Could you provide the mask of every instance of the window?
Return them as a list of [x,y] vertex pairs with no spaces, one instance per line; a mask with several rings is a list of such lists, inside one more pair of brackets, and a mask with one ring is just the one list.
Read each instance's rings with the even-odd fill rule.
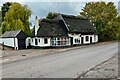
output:
[[56,45],[56,42],[54,41],[52,41],[52,45]]
[[77,43],[77,39],[75,39],[75,43]]
[[44,38],[44,44],[47,44],[48,43],[48,39],[46,38]]
[[69,43],[69,38],[61,37],[63,38],[56,38],[56,40],[53,39],[55,38],[52,38],[52,45],[55,46],[62,46],[70,44]]
[[80,40],[79,39],[75,39],[75,43],[80,43]]
[[33,43],[33,39],[32,37],[32,41]]
[[56,38],[52,38],[52,40],[56,40]]
[[78,40],[78,43],[80,43],[80,40]]
[[38,45],[37,39],[35,39],[35,45]]
[[86,36],[86,41],[89,41],[89,36]]
[[39,41],[40,43],[40,38]]
[[60,40],[60,38],[57,39]]
[[57,43],[57,45],[60,45],[61,44],[59,40]]

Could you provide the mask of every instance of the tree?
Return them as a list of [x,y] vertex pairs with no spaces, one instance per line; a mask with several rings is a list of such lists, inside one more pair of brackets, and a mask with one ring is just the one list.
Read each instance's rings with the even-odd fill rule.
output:
[[117,18],[108,22],[106,26],[107,32],[110,36],[109,35],[110,39],[116,40],[120,40],[120,16],[117,17]]
[[10,2],[6,2],[6,4],[5,2],[1,8],[2,12],[2,21],[4,21],[4,18],[6,13],[9,9],[9,7],[10,7],[12,3]]
[[55,19],[53,18],[57,17],[57,13],[49,12],[47,16],[45,17],[48,19]]
[[0,11],[0,20],[2,17],[2,11]]
[[[118,24],[116,28],[115,25],[119,22],[115,20],[119,20],[117,18],[118,13],[116,7],[115,8],[114,3],[110,2],[107,3],[103,2],[88,2],[82,10],[82,12],[80,12],[80,15],[84,16],[90,19],[95,26],[97,30],[99,36],[99,40],[102,41],[110,40],[114,39],[114,37],[118,38],[117,37],[115,34],[118,33],[120,33],[116,30],[120,27]],[[115,35],[113,38],[111,35],[112,34],[114,34]],[[112,30],[111,29],[114,29],[114,31]],[[114,26],[113,24],[114,22]],[[110,27],[111,25],[111,28]]]
[[2,16],[2,12],[0,10],[0,26],[1,28]]
[[29,18],[31,15],[31,10],[29,9],[28,8],[26,5],[22,6],[21,4],[15,2],[14,4],[13,2],[9,9],[6,13],[4,18],[4,22],[3,20],[1,27],[2,25],[2,32],[4,33],[6,31],[17,30],[21,30],[27,34],[28,36],[31,32],[30,29],[29,25],[30,27]]

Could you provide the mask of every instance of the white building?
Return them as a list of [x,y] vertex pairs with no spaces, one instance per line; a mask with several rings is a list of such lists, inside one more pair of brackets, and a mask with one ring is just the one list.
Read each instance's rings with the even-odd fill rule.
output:
[[83,18],[77,16],[69,15],[59,14],[58,19],[61,18],[59,19],[63,20],[64,23],[66,27],[68,35],[70,36],[68,37],[72,37],[71,44],[72,45],[77,45],[86,44],[90,44],[98,42],[98,34],[97,36],[96,31],[93,25],[90,21],[89,19]]
[[31,46],[38,47],[57,47],[70,46],[75,45],[90,44],[98,42],[98,34],[97,36],[96,31],[94,27],[90,21],[90,20],[83,18],[78,17],[70,15],[59,14],[55,19],[43,19],[40,23],[39,20],[36,16],[36,25],[34,29],[33,33],[31,37],[27,38],[27,43],[28,41],[27,45],[30,44]]
[[65,46],[69,46],[71,45],[70,42],[70,38],[67,33],[64,29],[65,26],[62,24],[61,25],[61,20],[51,19],[43,19],[40,24],[37,22],[36,21],[36,26],[38,26],[34,28],[35,30],[33,32],[32,36],[27,39],[29,41],[30,39],[30,43],[27,43],[34,47],[59,47],[63,46],[61,47]]

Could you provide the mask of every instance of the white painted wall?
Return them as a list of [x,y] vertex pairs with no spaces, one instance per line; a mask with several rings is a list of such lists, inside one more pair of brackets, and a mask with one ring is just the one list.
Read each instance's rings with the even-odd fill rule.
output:
[[18,46],[18,40],[19,39],[15,38],[15,49],[19,50],[17,49],[19,49]]
[[[83,41],[84,44],[90,44],[90,37],[92,37],[92,43],[95,43],[98,42],[98,35],[81,35],[81,34],[74,34],[73,36],[72,34],[69,34],[70,37],[73,37],[73,44],[81,44],[81,37],[83,37],[84,40]],[[29,42],[28,39],[30,39],[30,42],[32,46],[47,47],[47,46],[51,46],[52,44],[51,44],[51,38],[49,37],[49,38],[47,38],[48,39],[48,43],[47,44],[44,44],[44,38],[41,38],[41,37],[34,37],[34,38],[31,38],[29,37],[26,39],[26,47],[29,45]],[[75,43],[75,39],[79,39],[80,40],[80,43]],[[35,45],[35,39],[37,39],[38,45]],[[88,36],[89,37],[89,40],[88,41],[86,41],[86,36]],[[40,39],[40,42],[39,42],[39,39]],[[80,35],[82,36],[80,37]],[[70,45],[70,43],[68,45]],[[71,42],[71,41],[68,41]],[[70,39],[69,39],[70,40]]]
[[95,35],[91,35],[92,39],[92,43],[95,43],[95,37],[94,39]]
[[27,37],[26,40],[26,47],[27,49],[27,45],[28,47],[30,42],[31,44],[31,37]]
[[[83,44],[90,44],[90,39],[90,35],[81,35],[82,38],[83,36]],[[88,41],[86,41],[86,36],[88,36],[89,37]]]
[[97,43],[98,41],[98,35],[94,35],[94,42]]
[[[90,44],[90,38],[91,36],[92,38],[92,43],[94,43],[98,42],[98,35],[88,35],[75,34],[67,34],[71,37],[73,37],[73,44],[81,44],[81,38],[82,36],[83,38],[83,43],[86,44]],[[80,41],[80,43],[75,43],[75,39],[79,39]],[[88,36],[89,38],[88,42],[87,40],[86,42],[86,36]],[[79,36],[81,35],[81,37]]]
[[[71,37],[73,37],[73,44],[81,44],[81,40],[80,35],[82,34],[67,34]],[[79,39],[80,41],[80,43],[75,43],[75,39]]]
[[[36,38],[31,38],[31,43],[32,46],[36,46],[43,47],[50,46],[51,38],[46,38],[48,39],[48,43],[46,44],[44,44],[44,38],[42,38],[34,37]],[[37,39],[38,45],[35,45],[35,39]],[[40,42],[39,41],[40,38]],[[33,39],[33,42],[32,40]]]
[[[84,44],[89,44],[90,42],[90,37],[92,37],[92,43],[94,43],[98,42],[98,35],[83,35],[80,37],[84,37]],[[86,40],[86,36],[89,36],[89,40],[87,42]]]
[[69,41],[67,45],[69,45],[70,47],[71,43],[71,38],[69,38]]
[[35,43],[34,39],[36,38],[31,38],[31,41],[30,42],[32,46],[35,46]]
[[[18,39],[17,38],[4,38],[0,38],[0,43],[1,45],[4,41],[4,45],[12,47],[15,47],[15,49],[18,49]],[[15,43],[14,40],[14,39],[15,39]]]
[[0,42],[2,45],[3,41],[5,46],[6,45],[9,46],[14,47],[14,38],[0,38]]

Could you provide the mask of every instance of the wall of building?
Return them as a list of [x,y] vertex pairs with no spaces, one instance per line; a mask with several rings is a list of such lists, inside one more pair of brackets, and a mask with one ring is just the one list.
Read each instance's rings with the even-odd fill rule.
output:
[[[71,37],[73,37],[73,44],[81,44],[81,40],[80,35],[82,34],[67,34]],[[77,40],[77,41],[76,42],[76,40]]]
[[[45,44],[44,42],[44,38],[40,38],[36,37],[35,38],[31,38],[31,41],[30,42],[32,46],[44,47],[49,46],[50,46],[50,42],[51,40],[49,39],[52,39],[47,37],[47,42],[49,43]],[[35,43],[35,39],[37,39],[37,46]]]
[[10,47],[15,47],[15,49],[18,49],[18,39],[16,38],[0,38],[0,44],[1,44],[5,43],[3,44]]
[[97,43],[98,41],[98,35],[94,35],[94,42]]
[[[71,44],[71,39],[69,38],[65,38],[67,39],[67,43],[62,45],[58,45],[58,42],[61,42],[61,40],[58,40],[58,37],[55,37],[55,41],[53,39],[53,38],[48,37],[50,38],[47,37],[48,42],[46,45],[44,42],[44,38],[36,37],[33,38],[29,37],[26,39],[26,49],[28,45],[31,44],[31,46],[43,47],[54,46],[70,46]],[[78,35],[73,34],[75,35],[69,34],[70,37],[73,37],[73,44],[77,44],[81,44],[81,37],[83,37],[83,44],[90,44],[90,37],[93,37],[92,38],[92,43],[94,43],[98,42],[98,35],[82,35],[78,34]],[[89,37],[87,42],[86,40],[86,36],[88,36]],[[35,43],[35,39],[37,39],[37,46]],[[75,39],[80,41],[77,42],[79,43],[76,43]],[[55,45],[53,45],[53,41],[54,43],[55,42]],[[59,38],[61,39],[60,36]]]
[[[99,42],[98,41],[98,35],[87,35],[75,34],[69,34],[70,37],[73,37],[73,44],[81,44],[82,42],[81,41],[81,37],[83,37],[83,44],[90,44],[92,42],[93,43]],[[90,37],[92,37],[92,41],[90,42]],[[88,36],[88,40],[86,40],[86,36]],[[76,42],[76,40],[77,40],[77,41]]]
[[[92,37],[92,42],[93,40],[94,39],[92,35],[81,35],[82,38],[83,36],[83,44],[90,44],[90,37]],[[86,36],[88,36],[88,41],[86,40]]]
[[19,50],[17,49],[19,49],[18,46],[18,40],[19,39],[15,38],[15,49]]
[[[98,35],[83,35],[80,37],[84,37],[84,44],[90,44],[90,38],[91,36],[92,38],[92,43],[97,43],[98,41]],[[87,40],[86,42],[86,36],[88,36],[89,38],[88,42]]]
[[26,40],[26,49],[29,45],[30,43],[31,45],[31,37],[27,37]]

